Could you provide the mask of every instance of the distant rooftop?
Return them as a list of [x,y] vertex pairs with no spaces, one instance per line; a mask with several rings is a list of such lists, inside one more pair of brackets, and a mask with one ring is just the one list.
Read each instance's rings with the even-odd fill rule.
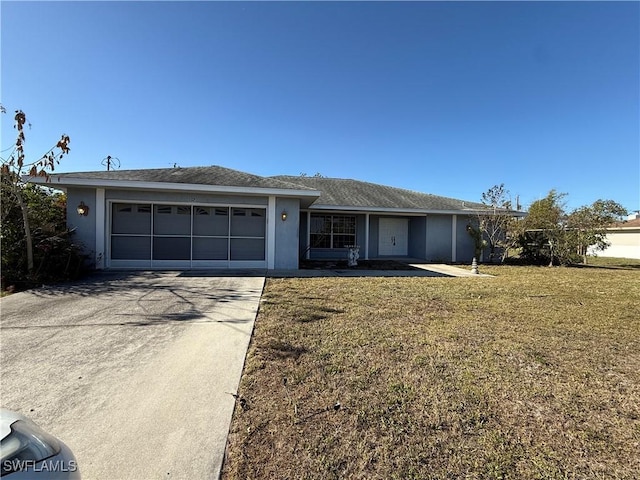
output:
[[640,226],[640,216],[633,218],[635,216],[629,216],[630,219],[622,222],[618,222],[613,225],[613,227],[620,228],[639,228]]

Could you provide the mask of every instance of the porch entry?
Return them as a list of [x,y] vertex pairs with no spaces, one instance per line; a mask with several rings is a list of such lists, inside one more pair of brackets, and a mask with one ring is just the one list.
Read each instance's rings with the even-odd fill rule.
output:
[[406,218],[392,218],[387,217],[379,219],[379,231],[378,254],[381,256],[408,256],[408,232],[409,220]]

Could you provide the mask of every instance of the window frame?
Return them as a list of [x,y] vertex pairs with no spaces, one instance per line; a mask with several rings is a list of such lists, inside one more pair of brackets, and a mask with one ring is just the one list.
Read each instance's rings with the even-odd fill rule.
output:
[[[318,249],[345,249],[349,245],[356,245],[357,241],[357,216],[353,214],[330,214],[312,213],[310,216],[310,236],[309,241],[311,248]],[[314,231],[314,219],[323,219],[323,226],[327,226],[327,219],[329,219],[328,225],[331,231]],[[314,245],[313,237],[323,235],[328,236],[329,245]],[[346,241],[337,241],[337,237],[352,237],[352,240]]]

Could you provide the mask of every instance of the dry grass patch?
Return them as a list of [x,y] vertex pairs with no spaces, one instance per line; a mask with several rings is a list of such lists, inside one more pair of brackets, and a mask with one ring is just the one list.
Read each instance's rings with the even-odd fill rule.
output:
[[239,391],[242,401],[234,413],[224,479],[275,478],[385,478],[637,478],[640,466],[640,274],[635,269],[484,267],[494,278],[325,278],[268,280]]

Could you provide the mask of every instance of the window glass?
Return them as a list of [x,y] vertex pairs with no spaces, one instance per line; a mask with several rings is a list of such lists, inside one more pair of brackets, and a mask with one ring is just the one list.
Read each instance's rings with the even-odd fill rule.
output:
[[191,216],[189,215],[179,213],[181,209],[187,208],[190,214],[190,207],[166,205],[156,205],[154,208],[154,226],[153,230],[155,235],[190,235],[191,231]]
[[264,237],[266,232],[265,211],[264,209],[256,209],[232,208],[231,229],[231,236],[260,237]]
[[150,260],[150,250],[151,240],[149,236],[138,236],[134,237],[124,236],[113,236],[111,240],[111,258],[115,260]]
[[356,217],[348,215],[312,215],[310,227],[310,240],[312,248],[345,248],[346,246],[355,244],[356,222]]
[[344,248],[346,247],[354,244],[355,237],[351,235],[334,235],[333,238],[333,248]]
[[331,234],[331,216],[327,216],[317,215],[319,216],[311,215],[311,221],[310,230],[312,234],[316,233],[321,234]]
[[333,216],[333,233],[336,234],[340,233],[347,234],[355,234],[355,217],[349,216]]
[[153,260],[190,260],[190,246],[191,242],[189,237],[154,237],[153,246]]
[[264,239],[240,238],[231,238],[230,251],[230,260],[265,260],[265,244]]
[[193,260],[228,260],[228,238],[205,238],[197,237],[193,239]]
[[331,248],[331,234],[311,234],[310,238],[311,242],[311,248]]
[[150,234],[151,226],[150,205],[140,205],[132,204],[112,203],[112,234]]
[[213,207],[195,207],[195,212],[193,226],[193,234],[197,236],[228,236],[229,228],[229,208]]

